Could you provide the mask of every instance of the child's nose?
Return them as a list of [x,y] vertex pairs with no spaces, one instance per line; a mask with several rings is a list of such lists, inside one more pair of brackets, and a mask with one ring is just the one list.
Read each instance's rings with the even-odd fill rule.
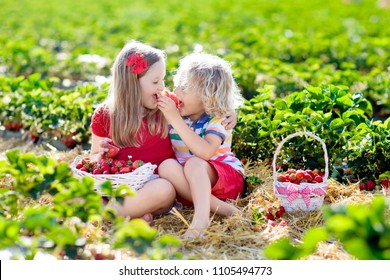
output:
[[165,88],[165,83],[164,82],[160,82],[159,84],[158,82],[158,90],[162,92]]

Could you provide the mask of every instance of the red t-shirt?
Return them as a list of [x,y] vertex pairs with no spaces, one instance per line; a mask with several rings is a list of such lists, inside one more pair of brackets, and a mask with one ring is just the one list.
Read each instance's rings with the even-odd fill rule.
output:
[[[131,155],[133,160],[141,160],[145,162],[150,162],[153,164],[159,165],[163,160],[170,158],[174,158],[174,155],[169,136],[163,138],[161,133],[152,136],[145,128],[139,136],[142,142],[141,147],[130,147],[122,148],[115,159],[120,159],[127,160],[129,155]],[[93,114],[90,127],[93,134],[100,137],[107,137],[111,138],[110,131],[110,118],[108,108],[104,105],[98,107]],[[143,125],[147,126],[147,119],[143,118]]]

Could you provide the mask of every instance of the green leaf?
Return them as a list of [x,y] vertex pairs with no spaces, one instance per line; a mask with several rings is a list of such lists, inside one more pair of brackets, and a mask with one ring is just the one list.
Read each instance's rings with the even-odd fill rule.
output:
[[340,118],[336,118],[338,119],[334,119],[330,124],[330,129],[332,129],[343,128],[345,125],[344,121]]
[[10,150],[6,152],[6,155],[8,159],[11,164],[16,164],[19,158],[20,152],[18,148],[12,150]]

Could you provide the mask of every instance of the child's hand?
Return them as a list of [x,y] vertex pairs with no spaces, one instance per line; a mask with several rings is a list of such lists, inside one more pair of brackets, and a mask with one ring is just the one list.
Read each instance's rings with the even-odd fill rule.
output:
[[175,102],[176,108],[177,108],[179,104],[179,100],[178,99],[174,93],[167,91],[169,90],[164,90],[161,95],[164,96],[166,96],[173,100]]
[[221,123],[225,128],[227,130],[233,129],[237,123],[237,116],[235,112],[236,111],[232,111],[228,113],[227,114],[222,116],[222,118],[225,118]]
[[163,113],[168,122],[170,122],[174,119],[177,118],[181,118],[179,113],[177,109],[175,101],[171,99],[171,98],[167,96],[161,95],[158,99],[158,106],[159,110]]
[[115,147],[117,146],[112,145],[112,139],[108,138],[102,138],[99,142],[99,146],[98,153],[94,155],[94,159],[100,160],[99,159],[108,157],[111,158],[115,157],[118,153],[120,149],[121,148]]

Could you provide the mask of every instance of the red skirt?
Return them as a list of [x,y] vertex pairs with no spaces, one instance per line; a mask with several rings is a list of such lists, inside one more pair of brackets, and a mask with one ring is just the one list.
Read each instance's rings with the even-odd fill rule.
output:
[[[244,185],[244,178],[242,174],[236,170],[230,165],[220,161],[210,160],[208,162],[213,166],[216,171],[218,175],[218,179],[216,183],[211,190],[212,195],[220,199],[224,200],[229,199],[234,199],[238,198],[242,194]],[[193,203],[180,197],[179,196],[178,200],[185,205],[189,206]]]

